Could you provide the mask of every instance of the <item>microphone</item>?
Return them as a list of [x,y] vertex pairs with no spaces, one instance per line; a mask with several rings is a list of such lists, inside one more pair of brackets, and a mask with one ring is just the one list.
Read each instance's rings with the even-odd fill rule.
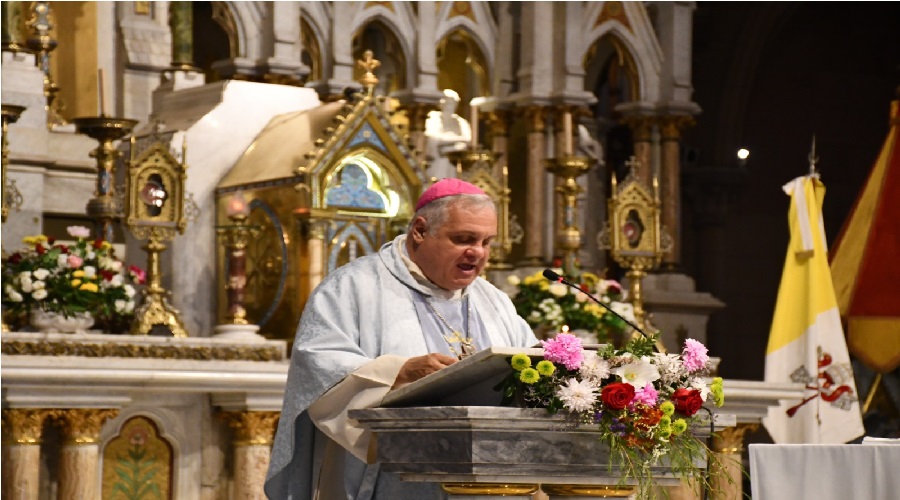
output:
[[593,295],[582,290],[580,286],[574,284],[568,281],[557,273],[549,269],[545,269],[542,274],[548,280],[564,284],[573,288],[584,294],[596,303],[601,306],[637,331],[643,336],[649,340],[653,340],[650,336],[639,327],[615,311],[606,304],[595,297]]

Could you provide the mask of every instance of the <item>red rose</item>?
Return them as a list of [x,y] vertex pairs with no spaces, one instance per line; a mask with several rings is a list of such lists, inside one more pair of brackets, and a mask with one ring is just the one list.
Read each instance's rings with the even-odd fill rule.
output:
[[625,383],[618,382],[609,384],[601,389],[601,399],[606,406],[611,409],[618,410],[624,409],[634,398],[635,394],[635,390],[632,385]]
[[57,247],[60,249],[61,253],[68,254],[69,252],[69,247],[66,245],[65,245],[62,244]]
[[110,281],[115,277],[117,273],[114,272],[109,270],[100,270],[99,272],[104,281]]
[[103,246],[104,240],[102,239],[95,239],[93,242],[92,246],[96,249],[98,250],[102,248]]
[[47,241],[49,245],[53,245],[55,243],[56,239],[55,237],[49,236],[47,240]]
[[39,255],[43,255],[46,251],[46,249],[39,243],[38,243],[35,248],[37,254]]
[[701,408],[703,401],[698,390],[692,389],[680,388],[675,391],[671,398],[676,410],[686,416],[692,416]]
[[12,264],[18,264],[22,259],[22,255],[17,252],[12,254],[9,258],[9,262]]

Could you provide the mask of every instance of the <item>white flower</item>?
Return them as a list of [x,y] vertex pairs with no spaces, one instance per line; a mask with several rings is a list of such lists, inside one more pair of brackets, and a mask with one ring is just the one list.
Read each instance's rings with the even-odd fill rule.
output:
[[124,278],[122,274],[117,274],[113,276],[109,283],[109,286],[114,287],[122,286],[124,282]]
[[37,280],[39,281],[34,281],[32,284],[32,289],[36,291],[38,290],[45,289],[46,285],[44,281],[43,281]]
[[20,279],[30,279],[31,277],[31,271],[26,270],[19,273],[19,275],[18,275]]
[[49,270],[43,268],[39,268],[33,272],[33,276],[37,279],[40,280],[44,280],[49,276],[50,272]]
[[554,283],[549,286],[548,291],[553,295],[557,297],[561,297],[565,296],[568,292],[568,287],[560,283]]
[[610,305],[611,309],[630,322],[635,323],[636,321],[634,314],[634,308],[632,304],[628,303],[613,301]]
[[88,238],[90,235],[90,229],[86,227],[82,226],[68,226],[67,229],[68,234],[73,237],[78,238]]
[[598,384],[604,379],[608,377],[610,373],[610,366],[608,361],[600,356],[594,351],[585,350],[582,365],[578,371],[585,379]]
[[679,355],[673,354],[655,353],[653,356],[653,362],[657,367],[660,373],[661,381],[664,385],[670,385],[677,382],[687,375],[680,361]]
[[699,391],[702,400],[706,401],[711,391],[709,387],[705,381],[701,378],[692,378],[690,381],[690,387]]
[[33,283],[30,277],[24,276],[20,276],[20,287],[23,292],[29,293],[33,291]]
[[127,301],[119,299],[121,300],[115,300],[114,303],[114,307],[116,312],[121,313],[125,310],[126,306],[126,302]]
[[564,407],[572,411],[581,412],[590,410],[596,402],[597,398],[596,388],[587,382],[578,381],[576,378],[569,378],[566,384],[559,387],[556,394],[563,403]]
[[125,293],[128,298],[132,298],[135,294],[135,290],[133,286],[129,284],[125,284],[123,288],[124,288]]
[[89,278],[88,279],[97,277],[96,276],[96,268],[92,266],[85,266],[84,265],[83,270],[85,274],[85,278]]
[[14,290],[7,290],[9,298],[12,302],[22,302],[23,300],[23,296],[19,293]]
[[68,254],[62,253],[57,257],[57,267],[63,269],[67,268]]
[[48,295],[46,289],[38,289],[33,292],[32,297],[34,299],[39,301],[45,299]]
[[631,385],[637,389],[643,389],[647,383],[651,383],[659,379],[660,375],[657,367],[650,363],[650,357],[643,357],[635,362],[623,365],[613,370],[614,375],[621,377],[622,381]]
[[575,296],[575,299],[576,303],[583,303],[587,301],[588,300],[588,296],[587,295],[583,293],[579,293],[572,289],[573,292]]
[[516,275],[512,274],[507,277],[507,283],[512,286],[517,286],[521,283],[521,279]]
[[117,272],[121,271],[123,267],[123,263],[119,260],[111,259],[111,261],[108,269],[112,271]]
[[135,306],[135,302],[129,300],[126,304],[125,309],[125,313],[129,314],[133,312]]
[[84,256],[85,260],[91,260],[96,258],[96,254],[93,250],[89,249],[88,250]]

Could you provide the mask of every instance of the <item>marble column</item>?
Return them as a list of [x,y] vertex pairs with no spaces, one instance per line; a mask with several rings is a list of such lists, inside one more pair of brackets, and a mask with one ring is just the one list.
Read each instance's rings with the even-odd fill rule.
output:
[[169,23],[172,34],[172,66],[182,69],[188,70],[195,69],[193,66],[193,9],[192,2],[184,1],[174,1],[169,3]]
[[525,215],[525,252],[524,261],[520,265],[539,266],[544,265],[543,250],[543,236],[546,223],[546,210],[547,202],[544,195],[544,181],[546,174],[543,161],[546,156],[544,142],[545,117],[546,111],[542,106],[527,106],[522,111],[527,124],[526,196],[526,205],[528,209]]
[[2,429],[3,433],[2,454],[2,498],[10,500],[37,500],[39,491],[40,448],[43,424],[48,417],[52,416],[54,410],[30,409],[3,409],[2,414]]
[[508,143],[510,112],[497,109],[492,111],[488,115],[488,122],[492,139],[491,144],[492,151],[498,154],[494,164],[494,177],[499,179],[502,175],[502,168],[508,166]]
[[233,430],[234,462],[234,475],[235,481],[233,497],[236,500],[265,500],[263,488],[270,459],[271,448],[277,423],[281,413],[273,411],[230,411],[221,413],[222,417]]
[[662,259],[661,268],[667,271],[678,271],[681,267],[682,244],[681,239],[681,182],[680,147],[679,142],[681,130],[686,127],[692,125],[694,121],[690,115],[661,117],[660,122],[662,145],[660,172],[661,208],[661,224],[672,238],[673,245],[671,251],[663,255]]
[[743,477],[742,456],[744,449],[744,438],[747,432],[755,432],[760,424],[740,423],[736,426],[723,429],[713,438],[713,450],[716,455],[717,461],[714,465],[711,472],[711,481],[712,489],[709,499],[716,500],[740,499],[744,497],[743,490]]
[[632,132],[632,138],[634,154],[635,159],[639,162],[637,173],[642,182],[650,185],[652,177],[652,147],[651,134],[656,118],[652,116],[629,116],[624,118],[625,123],[629,126]]
[[104,422],[118,414],[116,409],[78,409],[61,410],[56,414],[57,422],[62,428],[63,438],[60,453],[58,498],[62,500],[70,500],[99,498],[101,489],[99,479],[100,462],[99,443],[100,430]]

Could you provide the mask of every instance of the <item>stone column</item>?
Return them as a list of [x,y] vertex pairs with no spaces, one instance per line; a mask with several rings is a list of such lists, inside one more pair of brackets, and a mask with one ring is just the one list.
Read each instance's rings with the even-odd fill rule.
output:
[[662,146],[660,171],[661,211],[661,224],[672,238],[673,244],[671,251],[663,255],[661,269],[668,271],[679,271],[681,266],[681,184],[680,147],[679,142],[681,129],[694,123],[692,116],[667,116],[660,119]]
[[527,123],[528,130],[527,135],[526,188],[526,205],[528,209],[525,215],[525,253],[524,260],[520,265],[535,266],[544,266],[543,249],[543,235],[546,222],[545,217],[547,203],[544,196],[544,181],[546,174],[543,163],[545,156],[544,136],[545,122],[545,109],[540,106],[529,106],[522,110],[523,116]]
[[755,432],[760,424],[739,423],[737,426],[724,429],[713,438],[713,450],[716,455],[717,461],[711,471],[711,480],[712,490],[709,498],[715,500],[719,499],[723,500],[743,498],[743,479],[742,456],[744,449],[744,437],[747,432]]
[[491,147],[492,151],[498,154],[497,158],[494,165],[494,175],[496,179],[502,177],[502,168],[508,165],[508,137],[509,133],[508,129],[510,117],[510,113],[505,110],[496,109],[488,113],[488,122],[492,139]]
[[420,165],[426,165],[426,173],[430,180],[432,172],[427,169],[426,156],[427,146],[425,132],[425,125],[428,113],[438,108],[432,104],[412,103],[405,106],[409,125],[409,135],[408,146],[414,149],[415,156]]
[[656,118],[652,116],[629,116],[624,119],[625,123],[629,126],[632,132],[632,139],[635,159],[640,163],[637,172],[641,181],[649,185],[652,178],[652,168],[651,151],[652,147],[651,134]]
[[2,498],[10,500],[30,500],[37,499],[39,491],[40,447],[43,424],[47,417],[52,416],[52,410],[30,409],[3,409],[2,414],[2,429],[3,433],[2,452]]
[[100,430],[104,422],[118,414],[116,409],[79,409],[60,410],[57,414],[58,423],[62,428],[63,439],[60,453],[58,498],[63,500],[88,499],[99,498],[100,494],[99,470],[100,463],[99,442]]
[[234,471],[235,483],[233,496],[234,500],[266,500],[263,490],[266,474],[270,460],[271,448],[277,423],[281,413],[273,411],[247,411],[243,412],[222,412],[222,417],[234,431],[233,443],[234,449]]

